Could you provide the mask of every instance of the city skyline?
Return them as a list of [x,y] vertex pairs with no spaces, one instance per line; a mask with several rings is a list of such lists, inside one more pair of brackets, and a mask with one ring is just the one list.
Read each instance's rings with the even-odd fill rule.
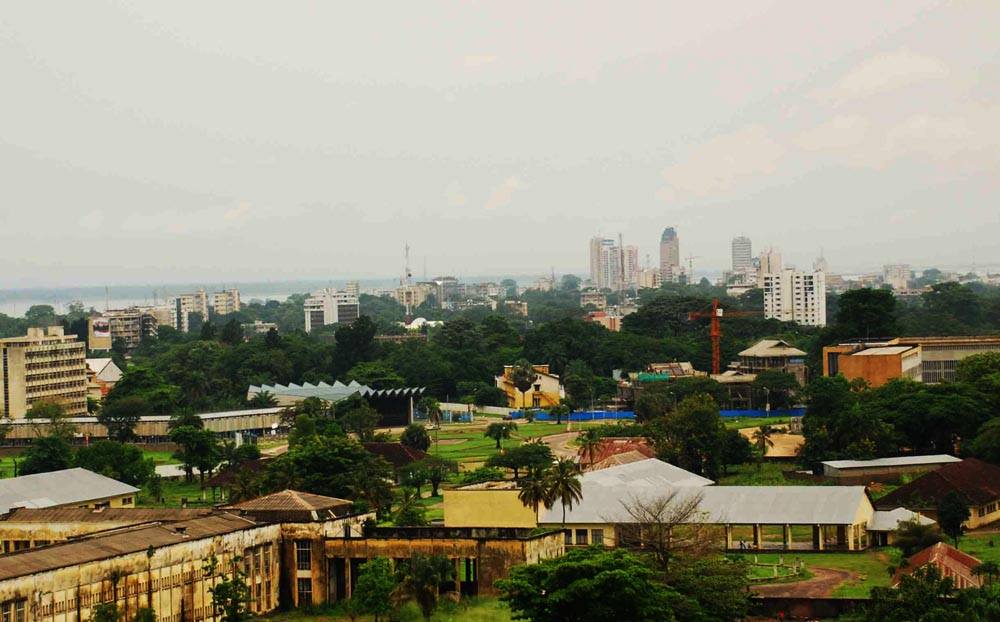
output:
[[[401,272],[401,248],[408,241],[434,274],[587,272],[579,242],[599,232],[620,233],[647,254],[664,226],[676,226],[698,267],[726,269],[733,234],[780,246],[788,260],[805,267],[822,247],[831,265],[846,273],[897,263],[946,266],[1000,263],[1000,224],[994,206],[1000,157],[995,25],[1000,9],[995,3],[948,5],[919,1],[891,7],[860,2],[834,16],[800,4],[745,2],[722,15],[710,7],[675,5],[528,4],[399,7],[388,13],[371,6],[352,6],[350,21],[334,6],[68,4],[56,23],[44,7],[25,3],[9,8],[0,38],[0,66],[6,78],[5,117],[15,119],[0,142],[0,164],[8,174],[0,195],[0,287],[179,280],[229,280],[392,276]],[[102,45],[93,45],[89,25],[100,25]]]

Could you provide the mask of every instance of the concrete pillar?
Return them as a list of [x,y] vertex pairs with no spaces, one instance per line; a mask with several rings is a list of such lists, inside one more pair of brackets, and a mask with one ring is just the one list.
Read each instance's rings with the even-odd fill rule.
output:
[[792,540],[791,526],[787,524],[783,526],[783,547],[787,550],[791,548]]
[[847,540],[848,546],[848,550],[852,551],[856,549],[855,543],[856,529],[854,525],[849,525],[846,527],[848,536]]
[[762,530],[761,525],[757,524],[753,524],[753,541],[754,549],[760,549],[762,542]]
[[814,550],[819,551],[823,551],[823,530],[822,525],[812,525],[812,545]]
[[728,524],[724,525],[725,535],[725,546],[726,550],[733,549],[733,541],[732,526]]
[[345,591],[344,598],[349,600],[352,596],[352,565],[350,557],[345,557]]
[[461,594],[461,576],[460,572],[461,568],[460,563],[461,562],[460,558],[456,558],[453,560],[454,572],[454,588],[457,596]]

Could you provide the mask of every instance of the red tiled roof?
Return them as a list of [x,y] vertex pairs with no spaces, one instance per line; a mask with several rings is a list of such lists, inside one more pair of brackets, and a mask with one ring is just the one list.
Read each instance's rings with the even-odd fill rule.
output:
[[935,508],[942,498],[952,491],[957,491],[971,505],[982,505],[1000,499],[1000,467],[974,458],[967,458],[959,462],[948,464],[934,471],[927,473],[876,501],[876,507],[880,509],[906,507],[910,509]]
[[581,466],[603,463],[614,456],[633,452],[637,452],[646,458],[655,457],[655,452],[644,437],[604,437],[593,453],[593,460],[591,461],[590,453],[582,450],[579,453]]
[[893,585],[898,584],[902,576],[911,574],[919,569],[931,565],[941,568],[949,559],[952,566],[956,564],[960,566],[965,570],[964,574],[972,576],[972,571],[983,562],[978,559],[965,553],[943,542],[939,542],[916,553],[909,558],[905,567],[898,568],[892,580]]

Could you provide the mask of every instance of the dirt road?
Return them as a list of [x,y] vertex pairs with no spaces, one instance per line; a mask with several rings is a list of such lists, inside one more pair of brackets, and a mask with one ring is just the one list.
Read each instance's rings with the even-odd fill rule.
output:
[[809,579],[803,581],[756,585],[750,586],[755,595],[777,597],[826,597],[831,596],[833,592],[840,584],[849,579],[853,578],[853,573],[848,571],[814,567],[810,569],[814,576]]

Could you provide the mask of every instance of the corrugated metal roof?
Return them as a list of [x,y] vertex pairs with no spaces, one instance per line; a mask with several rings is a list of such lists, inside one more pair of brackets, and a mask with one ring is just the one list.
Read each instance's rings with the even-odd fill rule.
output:
[[6,523],[50,523],[73,522],[98,523],[104,522],[138,524],[146,522],[188,520],[213,514],[215,511],[211,509],[147,508],[84,508],[55,507],[51,508],[16,508],[0,520]]
[[918,513],[900,507],[889,511],[876,510],[868,526],[868,531],[894,531],[898,528],[900,523],[910,522],[915,520],[923,525],[935,524],[935,521]]
[[749,348],[740,352],[738,356],[753,357],[797,357],[806,355],[805,352],[794,347],[782,340],[766,339],[758,342]]
[[0,513],[6,513],[15,507],[27,507],[38,508],[81,503],[138,492],[138,488],[81,468],[75,468],[45,473],[28,475],[0,480]]
[[303,511],[324,510],[352,505],[351,501],[337,498],[290,490],[281,491],[228,506],[227,509],[233,509],[245,511],[285,511],[290,510]]
[[127,528],[90,536],[54,545],[20,551],[0,556],[0,580],[8,579],[147,550],[151,545],[154,549],[182,542],[220,535],[256,526],[253,521],[230,514],[216,514],[211,516],[165,525],[155,525]]
[[884,347],[878,347],[868,348],[852,354],[850,356],[887,356],[900,354],[913,349],[911,346],[886,346]]
[[423,392],[424,388],[420,387],[413,387],[394,389],[374,389],[353,380],[346,385],[337,380],[332,385],[321,381],[317,384],[307,383],[300,385],[292,383],[286,385],[251,385],[248,390],[249,395],[266,391],[276,396],[287,396],[305,398],[314,397],[331,402],[337,402],[358,393],[364,396],[401,395],[417,395]]
[[[658,460],[649,460],[587,473],[582,476],[583,500],[566,514],[566,523],[603,523],[626,522],[630,519],[623,505],[638,500],[652,500],[676,493],[678,502],[698,497],[699,516],[690,522],[717,524],[853,524],[859,508],[869,503],[864,486],[709,486],[703,483],[710,481]],[[556,524],[562,521],[562,507],[558,505],[541,512],[540,524]],[[669,468],[687,474],[688,478],[678,477]]]
[[825,461],[820,464],[839,469],[857,469],[900,466],[912,466],[940,464],[962,462],[960,458],[945,454],[936,455],[908,456],[884,458],[869,460],[839,460]]

